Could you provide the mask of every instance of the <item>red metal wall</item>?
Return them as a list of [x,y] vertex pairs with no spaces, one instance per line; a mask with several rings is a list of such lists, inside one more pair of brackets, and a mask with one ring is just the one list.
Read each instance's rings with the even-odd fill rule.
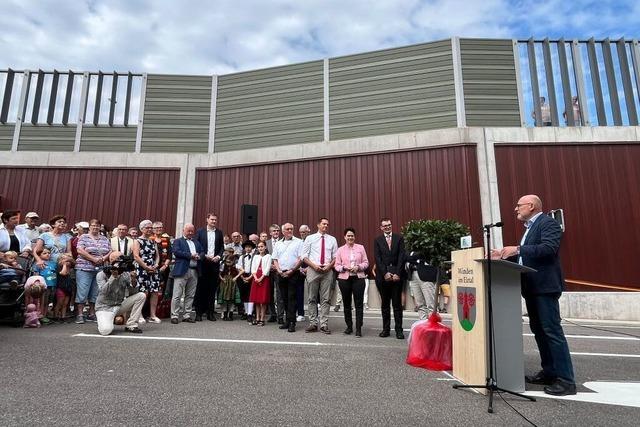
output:
[[[505,223],[503,231],[505,244],[518,242],[523,232],[522,226],[513,213],[516,201],[522,194],[537,194],[543,199],[543,210],[564,208],[566,230],[562,245],[561,253],[566,279],[571,280],[640,288],[640,279],[637,270],[637,250],[640,246],[640,145],[616,144],[580,145],[572,144],[527,146],[519,145],[500,145],[495,147],[502,217]],[[593,287],[582,287],[569,283],[570,289],[607,290]]]
[[66,214],[70,224],[95,217],[112,227],[121,222],[137,226],[142,219],[162,220],[167,231],[173,234],[175,230],[179,184],[179,170],[125,169],[38,168],[1,168],[0,173],[0,192],[2,209],[13,208],[22,209],[23,215],[30,211],[36,211],[44,222],[57,213]]
[[[357,231],[357,241],[365,245],[371,257],[372,241],[379,232],[379,221],[382,216],[391,217],[396,232],[407,220],[423,218],[455,219],[478,230],[481,225],[481,218],[475,145],[325,159],[198,171],[196,178],[194,221],[201,226],[208,211],[218,212],[220,226],[228,235],[234,230],[240,231],[240,206],[245,203],[258,205],[258,228],[265,231],[270,223],[292,222],[296,227],[305,222],[315,233],[317,220],[321,215],[330,219],[330,231],[342,245],[342,229],[352,225]],[[475,241],[481,238],[480,233],[474,233]]]

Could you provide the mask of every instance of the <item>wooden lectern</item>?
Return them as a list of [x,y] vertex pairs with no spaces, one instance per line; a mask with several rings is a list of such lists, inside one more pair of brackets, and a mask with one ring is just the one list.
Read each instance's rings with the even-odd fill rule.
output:
[[[486,260],[483,247],[451,252],[451,258],[453,263],[451,286],[454,300],[452,305],[453,375],[465,384],[485,384],[489,375],[488,304],[485,276]],[[525,392],[523,351],[520,273],[536,271],[528,267],[504,260],[491,260],[494,339],[494,378],[498,387],[518,393]],[[476,389],[486,395],[487,389]]]

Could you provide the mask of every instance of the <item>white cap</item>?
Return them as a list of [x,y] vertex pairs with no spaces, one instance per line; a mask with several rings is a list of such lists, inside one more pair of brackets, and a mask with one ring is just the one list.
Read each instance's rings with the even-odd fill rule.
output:
[[25,218],[39,218],[39,215],[35,212],[31,211],[33,212],[28,212],[25,216]]
[[75,227],[78,228],[88,229],[89,227],[89,223],[85,221],[83,221],[75,224]]

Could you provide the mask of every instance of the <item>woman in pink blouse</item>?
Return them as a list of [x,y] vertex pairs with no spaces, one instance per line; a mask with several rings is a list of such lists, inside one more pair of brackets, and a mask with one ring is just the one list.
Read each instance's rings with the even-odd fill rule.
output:
[[352,311],[351,306],[352,294],[355,305],[356,319],[355,337],[362,337],[363,311],[363,305],[365,286],[365,281],[367,276],[366,271],[369,265],[366,253],[363,246],[355,243],[355,230],[349,226],[344,232],[344,237],[346,244],[337,249],[335,261],[335,269],[338,273],[338,281],[344,304],[344,316],[347,327],[343,333],[350,334],[353,332]]

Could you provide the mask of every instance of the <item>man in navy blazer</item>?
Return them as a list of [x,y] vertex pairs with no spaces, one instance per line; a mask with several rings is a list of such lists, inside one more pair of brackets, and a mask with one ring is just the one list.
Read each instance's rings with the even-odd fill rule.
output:
[[568,395],[577,394],[572,363],[567,342],[562,329],[558,300],[564,288],[564,280],[559,257],[559,251],[562,234],[561,228],[557,222],[542,212],[542,201],[537,195],[527,195],[520,198],[515,208],[518,220],[524,222],[526,230],[518,246],[508,246],[499,251],[494,251],[492,256],[514,261],[537,270],[533,273],[522,274],[522,294],[526,303],[531,329],[534,334],[540,353],[542,370],[536,374],[524,377],[528,383],[545,384],[544,393],[555,395]]
[[202,246],[198,241],[194,239],[195,233],[195,228],[193,224],[186,224],[183,229],[183,237],[174,240],[172,249],[175,260],[175,264],[172,274],[174,278],[174,283],[171,307],[171,324],[178,324],[181,306],[180,301],[183,294],[184,296],[184,310],[182,314],[182,322],[194,323],[196,321],[192,317],[192,310],[198,279],[201,273],[202,260],[206,256]]
[[379,336],[387,338],[390,334],[390,318],[391,314],[390,303],[393,307],[395,332],[398,339],[404,339],[402,320],[403,315],[401,297],[403,286],[405,253],[403,236],[392,232],[392,224],[390,219],[382,218],[380,228],[384,233],[374,239],[374,254],[376,265],[376,285],[381,296],[381,312],[383,320],[383,329]]
[[206,218],[207,226],[197,230],[196,239],[201,245],[205,254],[202,264],[202,271],[198,282],[195,299],[196,321],[202,321],[202,314],[206,314],[208,320],[216,321],[215,302],[215,298],[219,280],[219,274],[220,262],[224,248],[223,235],[222,230],[217,229],[217,223],[218,219],[217,215],[213,213],[209,213]]

